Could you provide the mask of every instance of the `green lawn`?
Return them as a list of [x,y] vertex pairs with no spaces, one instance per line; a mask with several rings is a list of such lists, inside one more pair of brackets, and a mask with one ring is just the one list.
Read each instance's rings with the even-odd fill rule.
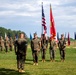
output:
[[14,51],[6,53],[4,52],[0,52],[0,75],[76,75],[76,49],[72,48],[67,48],[66,51],[66,58],[65,62],[60,62],[60,59],[59,50],[56,51],[56,60],[55,58],[56,62],[50,62],[49,50],[47,50],[46,55],[46,62],[43,63],[41,60],[41,54],[39,54],[39,65],[38,66],[34,66],[33,64],[32,57],[31,49],[29,48],[28,47],[27,54],[27,59],[25,65],[25,73],[21,74],[23,73],[18,73],[16,66],[16,56],[14,52]]

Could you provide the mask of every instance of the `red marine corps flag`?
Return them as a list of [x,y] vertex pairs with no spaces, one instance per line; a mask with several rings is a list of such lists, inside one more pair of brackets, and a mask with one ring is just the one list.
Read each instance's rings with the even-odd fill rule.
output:
[[43,1],[42,3],[42,34],[46,34],[47,32],[46,22],[45,17],[43,6]]
[[68,46],[70,46],[70,34],[68,32]]
[[56,34],[56,32],[54,20],[52,12],[51,3],[50,6],[50,36],[51,38],[55,38]]

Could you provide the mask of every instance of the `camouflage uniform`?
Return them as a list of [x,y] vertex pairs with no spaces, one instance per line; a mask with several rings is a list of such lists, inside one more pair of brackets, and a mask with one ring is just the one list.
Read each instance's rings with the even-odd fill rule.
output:
[[10,51],[12,51],[13,47],[13,40],[11,36],[9,42],[10,47]]
[[15,41],[15,45],[18,47],[15,49],[15,52],[17,56],[17,68],[23,70],[24,68],[25,58],[26,60],[25,56],[26,58],[26,51],[27,43],[26,39],[22,38],[19,38],[19,39]]
[[31,43],[31,45],[32,55],[33,57],[33,50],[32,43],[32,39],[30,43]]
[[5,49],[7,53],[9,49],[9,41],[8,37],[6,37],[5,42]]
[[46,38],[44,38],[46,39],[42,38],[41,43],[41,49],[42,57],[42,61],[45,62],[45,57],[46,51],[48,44],[47,46],[47,42]]
[[16,36],[14,39],[14,46],[15,54],[17,49],[17,43],[16,45],[17,41]]
[[60,52],[61,60],[63,60],[64,62],[65,58],[65,53],[66,43],[65,39],[63,40],[64,39],[60,39],[58,45]]
[[31,42],[31,46],[33,54],[33,61],[34,63],[38,63],[38,53],[40,50],[40,41],[37,37],[37,39],[34,38]]
[[54,61],[55,60],[55,56],[56,44],[55,40],[53,39],[54,40],[50,40],[50,52],[49,50],[50,54],[50,60]]
[[3,51],[4,49],[4,41],[2,37],[0,37],[0,51]]

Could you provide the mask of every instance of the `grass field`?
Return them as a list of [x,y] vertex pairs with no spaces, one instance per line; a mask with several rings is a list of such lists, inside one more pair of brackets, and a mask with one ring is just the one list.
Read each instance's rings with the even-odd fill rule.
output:
[[50,62],[49,57],[50,57],[49,54],[49,50],[47,50],[46,55],[46,62],[43,63],[41,60],[41,54],[39,54],[39,65],[38,66],[34,66],[33,64],[32,57],[31,49],[29,48],[28,47],[27,54],[27,59],[25,63],[25,73],[21,74],[23,73],[18,73],[16,66],[16,56],[14,52],[14,51],[6,53],[4,52],[0,52],[0,75],[76,75],[76,49],[74,48],[67,48],[66,51],[66,58],[65,62],[60,62],[60,59],[59,50],[56,51],[56,59],[55,60],[57,61],[53,62]]

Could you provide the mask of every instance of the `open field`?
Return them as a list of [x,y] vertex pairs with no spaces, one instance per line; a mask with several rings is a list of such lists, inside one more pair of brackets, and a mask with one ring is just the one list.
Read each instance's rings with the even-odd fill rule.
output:
[[53,62],[50,62],[49,58],[50,58],[49,54],[49,50],[47,50],[46,55],[46,62],[43,63],[41,60],[41,54],[39,54],[39,65],[38,66],[34,66],[32,60],[32,55],[31,50],[32,49],[28,48],[27,53],[27,58],[25,64],[25,73],[21,74],[23,73],[18,73],[16,66],[16,56],[14,52],[14,51],[6,53],[4,52],[0,52],[0,75],[76,75],[76,49],[74,48],[67,48],[66,51],[66,58],[65,62],[60,62],[60,59],[59,50],[56,51],[56,59],[55,60],[57,61]]

